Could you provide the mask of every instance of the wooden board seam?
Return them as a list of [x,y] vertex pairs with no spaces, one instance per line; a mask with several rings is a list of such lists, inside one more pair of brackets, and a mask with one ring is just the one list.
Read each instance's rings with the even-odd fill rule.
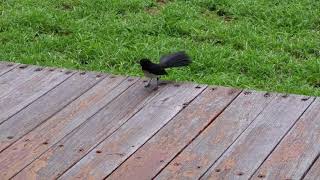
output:
[[[230,148],[241,136],[250,126],[252,123],[256,121],[256,120],[268,105],[266,105],[253,119],[247,126],[235,139],[221,154],[208,168],[199,178],[199,179],[203,178],[203,177],[212,167]],[[269,104],[273,101],[275,100],[278,95],[275,95],[272,100],[267,104]],[[269,94],[268,92],[264,94]]]
[[13,63],[11,63],[13,66],[9,68],[12,68],[6,71],[1,74],[0,73],[0,77],[11,71],[16,68],[19,64]]
[[[116,168],[107,175],[104,179],[106,179],[114,172],[123,164],[142,147],[151,139],[160,131],[164,128],[165,128],[168,123],[173,119],[182,111],[187,107],[185,105],[185,107],[181,109],[166,123],[160,128],[150,137],[138,148],[130,155],[121,163],[116,167],[118,168]],[[207,86],[204,87],[206,88],[202,88],[204,89],[192,99],[188,102],[188,105],[193,101],[203,92],[207,89]]]
[[72,75],[71,75],[63,80],[59,83],[51,88],[46,92],[32,101],[28,104],[13,114],[8,117],[8,118],[1,122],[0,121],[0,125],[2,124],[11,118],[15,115],[29,106],[40,98],[44,96],[53,89],[55,88],[67,80],[75,74],[75,72],[72,72]]
[[[58,179],[65,173],[70,169],[76,164],[89,154],[89,153],[103,142],[108,138],[114,134],[119,129],[123,126],[134,116],[138,113],[151,101],[158,95],[160,94],[160,91],[159,91],[155,94],[142,105],[140,109],[139,109],[129,117],[128,116],[127,120],[123,123],[111,133],[100,142],[91,147],[90,150],[77,161],[75,162],[68,168],[64,171],[58,176],[57,175],[57,179]],[[165,86],[164,90],[166,88]],[[128,159],[130,157],[129,155]]]
[[254,175],[260,168],[264,163],[270,156],[275,150],[278,146],[283,140],[287,135],[293,128],[296,124],[301,118],[304,114],[314,102],[315,100],[315,98],[313,98],[313,100],[307,107],[300,115],[295,121],[285,134],[281,138],[277,143],[266,157],[253,173],[251,175],[249,179],[253,179],[252,178]]
[[189,141],[175,156],[162,168],[161,169],[158,173],[156,173],[152,179],[153,179],[159,175],[169,164],[185,150],[198,136],[214,122],[224,111],[228,108],[230,104],[232,104],[233,101],[238,98],[238,97],[242,92],[244,90],[240,90],[236,96],[219,112],[216,116],[212,118],[208,124],[202,129],[198,132],[198,134]]
[[[66,172],[70,169],[76,164],[80,161],[94,149],[98,146],[104,141],[115,133],[119,129],[124,125],[134,116],[141,111],[144,107],[145,106],[157,96],[160,92],[159,90],[156,94],[154,94],[151,98],[147,99],[147,100],[137,111],[127,118],[128,119],[124,122],[117,128],[113,131],[107,136],[104,138],[98,143],[94,145],[89,149],[87,153],[83,155],[80,159],[74,162],[70,167],[65,170],[58,176],[57,177],[56,179],[58,179]],[[124,90],[124,92],[119,95],[119,96],[125,92]]]
[[[85,121],[68,133],[58,141],[56,143],[50,144],[52,145],[47,147],[49,148],[46,150],[42,153],[41,153],[35,158],[27,164],[20,170],[16,173],[10,177],[10,179],[17,175],[18,174],[27,167],[40,157],[45,153],[52,147],[59,143],[62,139],[75,131],[84,124],[85,124],[85,122],[93,116],[100,111],[106,106],[109,104],[115,99],[119,96],[134,84],[136,83],[136,82],[126,88],[125,90],[118,95],[113,98],[112,100],[102,107],[96,112],[91,116],[85,120]],[[125,77],[122,81],[110,90],[111,91],[116,88],[123,82],[129,78],[127,77]],[[90,89],[93,87],[94,87],[93,85]],[[80,95],[79,97],[81,97]]]
[[[46,121],[54,116],[61,111],[70,104],[77,99],[94,87],[97,84],[108,76],[104,76],[106,77],[103,77],[94,84],[89,88],[82,93],[78,96],[77,96],[71,101],[51,115],[42,122],[37,125],[22,136],[14,141],[8,146],[2,150],[0,152],[1,153],[11,146],[13,144],[21,139],[26,135],[38,127],[42,124],[46,122]],[[9,117],[6,121],[8,120],[21,111],[16,112],[13,116]],[[57,86],[50,90],[46,93],[44,95],[54,90]],[[22,110],[26,108],[33,103],[34,102],[32,102],[21,110],[22,112]],[[78,73],[76,71],[75,73],[70,76],[71,77]],[[41,95],[37,100],[42,97]],[[69,79],[68,77],[67,79]]]
[[320,151],[314,160],[313,160],[311,164],[308,168],[304,173],[302,177],[300,178],[302,179],[306,178],[305,177],[313,166],[317,161],[318,160],[320,160]]

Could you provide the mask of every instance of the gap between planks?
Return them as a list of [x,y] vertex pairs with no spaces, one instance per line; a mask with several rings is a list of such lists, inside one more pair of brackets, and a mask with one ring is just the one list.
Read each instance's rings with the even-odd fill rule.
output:
[[[120,128],[111,136],[100,144],[79,162],[59,178],[66,179],[80,175],[82,177],[89,177],[93,176],[96,178],[103,178],[108,175],[140,147],[151,137],[174,117],[182,108],[182,104],[190,101],[196,97],[203,90],[205,86],[197,88],[191,86],[195,85],[187,84],[181,84],[180,87],[168,86],[165,91],[159,94],[157,98],[155,98],[125,124]],[[108,161],[103,160],[107,157]],[[123,154],[120,157],[119,153]],[[157,115],[161,113],[161,116]]]
[[[17,175],[14,179],[21,179],[24,177],[31,177],[37,174],[45,175],[48,179],[55,179],[57,178],[66,171],[74,164],[79,161],[102,141],[110,136],[118,129],[117,126],[125,124],[128,120],[148,103],[159,91],[153,91],[151,92],[139,90],[144,89],[142,81],[139,81],[125,91],[107,106],[106,106],[89,119],[80,127],[62,139],[59,143],[52,147],[35,161]],[[133,96],[135,97],[129,100],[127,99]],[[45,162],[46,166],[41,165]],[[63,159],[63,163],[59,161]],[[37,168],[41,166],[41,170]],[[158,89],[162,91],[162,88]],[[132,112],[130,109],[131,105]]]
[[38,99],[33,103],[27,106],[19,112],[13,116],[7,121],[0,125],[0,152],[1,152],[12,144],[31,131],[39,126],[47,120],[63,109],[75,100],[88,91],[95,85],[108,76],[97,75],[92,73],[88,73],[85,75],[83,75],[79,72],[73,75],[65,81]]
[[234,99],[239,95],[241,91],[222,87],[209,87],[200,94],[167,124],[162,128],[153,136],[131,156],[108,176],[107,179],[151,179],[157,172],[161,168],[167,163],[169,162],[186,147],[223,112]]
[[[3,152],[8,154],[11,156],[6,156],[0,153],[0,157],[1,161],[5,162],[0,165],[1,172],[3,177],[11,177],[22,169],[36,158],[42,154],[50,147],[57,142],[75,128],[76,128],[102,108],[104,105],[109,103],[122,92],[131,86],[135,81],[125,81],[129,83],[120,85],[121,88],[114,88],[124,82],[125,78],[118,77],[118,80],[112,79],[105,80],[101,81],[78,99],[74,101],[68,106],[64,109],[41,125],[36,129],[32,131],[26,135]],[[22,149],[24,153],[26,148],[30,149],[30,151],[36,151],[32,154],[16,159],[9,159],[15,157],[19,154],[23,154]],[[60,127],[64,127],[65,125],[69,125],[69,128],[65,129],[61,132],[59,129],[56,133],[52,131]],[[48,138],[52,139],[49,146],[48,143],[43,145],[43,141],[48,142]],[[107,97],[107,95],[113,89],[113,93],[112,97],[110,93]],[[105,85],[110,82],[112,82],[109,87]],[[43,134],[47,134],[47,137],[43,137]],[[13,163],[15,165],[8,166],[8,165]],[[76,121],[70,121],[75,118]],[[60,123],[56,123],[60,121]],[[9,166],[6,168],[4,167]]]
[[[202,177],[204,179],[208,178],[215,179],[223,177],[236,178],[236,177],[247,178],[251,177],[255,171],[286,134],[299,119],[310,106],[314,100],[314,98],[310,98],[305,101],[303,96],[291,95],[287,97],[282,96],[275,99],[254,122],[244,133],[225,153]],[[216,169],[222,169],[217,173]],[[282,121],[276,121],[280,119]]]

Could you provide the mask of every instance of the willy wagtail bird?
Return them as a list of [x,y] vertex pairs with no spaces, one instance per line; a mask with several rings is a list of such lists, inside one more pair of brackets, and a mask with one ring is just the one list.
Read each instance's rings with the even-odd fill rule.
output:
[[158,64],[153,63],[148,59],[145,58],[140,60],[140,64],[144,73],[144,75],[150,79],[148,83],[145,87],[149,87],[151,83],[152,79],[156,78],[157,82],[155,90],[156,89],[158,88],[158,82],[161,75],[167,75],[167,73],[165,69],[168,68],[186,66],[190,64],[192,62],[188,55],[184,52],[182,51],[162,56],[160,59],[160,63]]

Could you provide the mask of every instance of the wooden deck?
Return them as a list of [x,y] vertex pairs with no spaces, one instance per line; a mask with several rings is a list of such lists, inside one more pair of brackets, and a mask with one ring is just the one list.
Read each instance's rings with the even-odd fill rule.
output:
[[80,72],[0,62],[0,179],[23,179],[126,179],[130,180],[157,179],[314,179],[320,179],[320,98],[243,90],[186,83],[165,83],[156,91],[144,88],[142,79],[87,72]]

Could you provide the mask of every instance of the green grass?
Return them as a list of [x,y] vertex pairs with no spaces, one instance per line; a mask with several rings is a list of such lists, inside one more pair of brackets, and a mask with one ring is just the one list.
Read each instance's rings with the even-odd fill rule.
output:
[[32,0],[0,0],[0,59],[22,63],[109,72],[115,74],[142,75],[140,68],[136,61],[144,57],[150,57],[156,62],[162,54],[185,49],[190,55],[194,62],[190,67],[170,70],[166,79],[254,89],[272,91],[320,96],[320,1],[316,0],[174,0],[170,1],[134,0],[127,1],[113,0],[44,0],[40,1]]

